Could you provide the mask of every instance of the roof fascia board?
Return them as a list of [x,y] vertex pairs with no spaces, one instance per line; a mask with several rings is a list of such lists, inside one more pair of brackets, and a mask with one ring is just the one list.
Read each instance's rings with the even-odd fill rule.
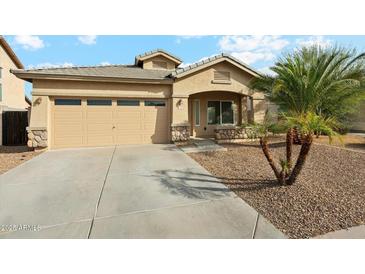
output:
[[255,77],[259,77],[260,75],[254,71],[231,59],[227,57],[222,57],[218,59],[216,59],[211,61],[195,67],[191,69],[181,73],[174,75],[174,78],[181,78],[187,76],[192,73],[194,73],[201,70],[216,64],[226,61],[237,67],[254,76]]
[[15,71],[10,71],[14,74],[19,78],[25,80],[32,82],[33,79],[54,80],[65,80],[78,81],[109,82],[132,83],[155,84],[172,84],[174,79],[150,79],[128,78],[111,77],[91,76],[80,76],[74,75],[76,76],[57,74],[46,74],[34,73]]
[[160,55],[172,61],[178,65],[179,65],[183,62],[179,59],[178,59],[171,55],[161,51],[158,51],[153,53],[145,56],[140,57],[136,57],[136,62],[134,63],[138,64],[139,61],[144,61]]

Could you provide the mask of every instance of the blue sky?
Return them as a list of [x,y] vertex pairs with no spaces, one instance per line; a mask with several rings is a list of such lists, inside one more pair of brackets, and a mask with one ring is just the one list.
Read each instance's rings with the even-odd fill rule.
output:
[[[243,35],[223,36],[124,36],[38,36],[34,35],[16,36],[7,35],[5,37],[26,68],[33,68],[63,66],[125,64],[133,64],[134,56],[144,52],[158,48],[164,49],[180,57],[186,65],[222,52],[230,53],[256,69],[267,73],[269,68],[279,55],[302,45],[318,44],[326,46],[335,44],[355,48],[361,51],[365,51],[365,36],[247,36]],[[30,97],[31,85],[26,84],[26,94]]]

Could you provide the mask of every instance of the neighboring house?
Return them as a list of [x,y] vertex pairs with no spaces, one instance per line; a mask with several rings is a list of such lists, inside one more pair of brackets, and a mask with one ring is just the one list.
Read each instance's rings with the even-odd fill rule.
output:
[[25,89],[25,82],[14,75],[9,71],[12,69],[24,69],[22,64],[9,45],[4,38],[0,35],[0,145],[2,145],[2,113],[5,111],[24,111],[29,107],[31,103],[29,99],[24,95]]
[[192,137],[217,137],[217,131],[228,138],[242,138],[246,137],[237,126],[254,121],[258,122],[263,121],[268,105],[263,94],[249,90],[248,83],[252,78],[258,76],[258,72],[228,54],[221,54],[216,56],[183,68],[178,67],[183,61],[164,50],[155,50],[135,57],[135,65],[120,65],[24,70],[12,70],[17,77],[33,83],[32,99],[33,103],[30,124],[28,146],[57,148],[129,144],[164,143],[185,141]]
[[354,115],[353,116],[352,118],[351,131],[358,132],[365,132],[365,102],[363,102],[360,106],[359,112]]

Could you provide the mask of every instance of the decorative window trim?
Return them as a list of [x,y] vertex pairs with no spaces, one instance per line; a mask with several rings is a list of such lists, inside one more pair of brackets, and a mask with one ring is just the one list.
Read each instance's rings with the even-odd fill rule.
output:
[[[233,106],[234,106],[234,101],[232,100],[208,100],[207,103],[207,109],[206,124],[211,126],[218,125],[236,125],[236,117]],[[208,106],[209,102],[219,102],[220,110],[219,123],[213,124],[209,124],[208,121],[209,114],[208,113]],[[222,123],[222,102],[230,102],[232,103],[233,119],[233,123]]]

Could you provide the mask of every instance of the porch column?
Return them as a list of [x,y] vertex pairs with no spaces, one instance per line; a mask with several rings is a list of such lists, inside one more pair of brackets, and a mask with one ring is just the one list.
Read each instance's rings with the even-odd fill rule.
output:
[[241,104],[241,123],[242,125],[248,123],[248,117],[247,100],[247,96],[243,95],[242,94],[240,98]]
[[190,136],[190,127],[188,107],[188,96],[173,96],[171,102],[172,100],[172,109],[171,140],[174,142],[185,142],[189,140]]

